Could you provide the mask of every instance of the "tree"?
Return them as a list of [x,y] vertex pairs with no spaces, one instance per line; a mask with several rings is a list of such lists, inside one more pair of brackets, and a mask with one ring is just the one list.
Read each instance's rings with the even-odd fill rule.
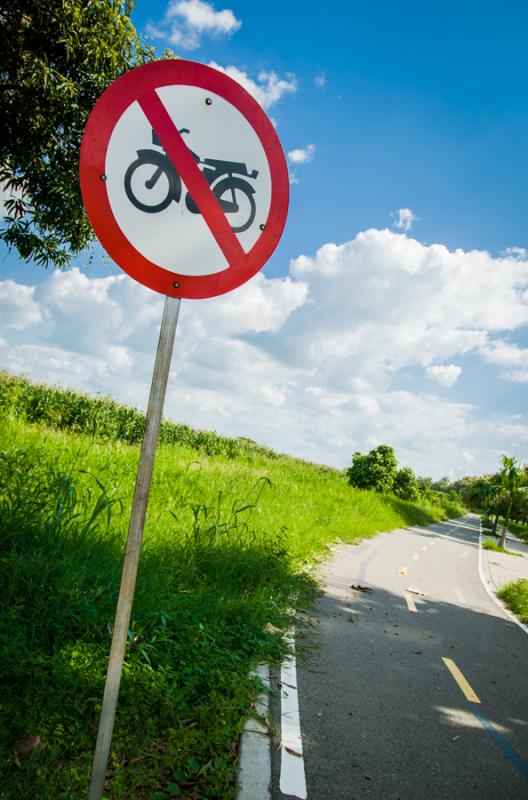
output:
[[497,486],[490,479],[483,477],[473,480],[465,486],[464,497],[472,509],[488,511],[491,503],[495,498]]
[[3,221],[0,237],[25,259],[33,259],[42,265],[63,267],[69,264],[73,255],[85,248],[92,238],[92,231],[82,205],[78,176],[79,149],[84,127],[90,111],[103,90],[122,73],[153,58],[154,50],[142,44],[130,19],[133,3],[126,0],[0,0],[0,20],[3,30],[0,58],[0,100],[2,127],[0,142],[0,186],[3,190],[7,214]]
[[351,467],[347,471],[348,482],[357,488],[370,489],[383,493],[392,491],[397,472],[397,460],[392,447],[385,445],[381,445],[372,450],[366,455],[357,452],[353,455]]
[[393,493],[402,499],[407,500],[413,500],[417,498],[419,494],[419,484],[411,468],[407,467],[402,467],[396,474],[393,485]]
[[437,480],[432,483],[432,488],[437,491],[448,491],[451,485],[449,478],[450,477],[444,476]]
[[505,499],[501,476],[498,474],[460,479],[457,483],[463,499],[466,504],[473,510],[485,513],[489,521],[493,518],[492,525],[492,534],[496,535],[499,516],[504,510],[504,505]]
[[500,472],[501,483],[507,498],[507,504],[500,539],[499,546],[504,549],[507,529],[510,520],[512,508],[516,492],[519,487],[524,476],[524,470],[517,459],[503,455],[502,460],[502,469]]

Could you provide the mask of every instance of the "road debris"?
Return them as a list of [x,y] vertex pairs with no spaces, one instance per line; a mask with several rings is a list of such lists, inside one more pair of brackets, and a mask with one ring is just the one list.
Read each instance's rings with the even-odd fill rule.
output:
[[285,751],[292,755],[296,757],[301,758],[303,757],[302,753],[298,752],[293,749],[289,747],[284,747]]

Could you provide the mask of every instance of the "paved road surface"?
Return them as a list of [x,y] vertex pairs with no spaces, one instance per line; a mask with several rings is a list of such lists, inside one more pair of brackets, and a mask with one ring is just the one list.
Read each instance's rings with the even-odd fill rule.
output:
[[[481,585],[478,569],[478,518],[470,515],[459,520],[383,534],[355,546],[340,546],[323,569],[325,592],[317,607],[315,624],[307,636],[318,645],[309,664],[298,663],[299,700],[308,800],[447,800],[528,799],[528,636],[505,617]],[[285,800],[278,788],[279,755],[274,753],[273,800]]]

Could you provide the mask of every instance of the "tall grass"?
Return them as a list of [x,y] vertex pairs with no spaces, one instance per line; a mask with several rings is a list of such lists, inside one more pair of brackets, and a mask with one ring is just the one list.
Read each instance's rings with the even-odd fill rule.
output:
[[521,579],[515,582],[512,582],[503,587],[498,593],[499,596],[506,604],[519,618],[523,623],[528,624],[528,579]]
[[[278,534],[252,524],[266,482],[256,483],[248,497],[234,501],[218,492],[214,503],[197,503],[178,492],[184,481],[176,468],[172,500],[156,513],[155,504],[147,531],[131,625],[113,749],[112,774],[107,797],[168,797],[177,784],[187,796],[233,797],[233,770],[238,736],[256,687],[246,673],[261,659],[277,659],[284,650],[282,639],[266,631],[267,622],[283,627],[287,606],[305,602],[314,586],[307,576],[296,575]],[[1,745],[3,750],[1,798],[77,798],[86,790],[120,574],[123,544],[133,480],[128,462],[138,455],[129,448],[116,453],[105,485],[95,475],[94,466],[102,475],[111,455],[106,447],[87,452],[85,442],[51,434],[40,438],[19,426],[12,426],[0,456],[0,591],[4,602],[0,610],[0,642],[2,649]],[[44,744],[17,767],[16,743],[38,734]],[[201,471],[184,469],[187,478]]]
[[[34,383],[23,377],[15,376],[0,370],[0,414],[4,416],[16,416],[28,422],[42,424],[56,429],[88,434],[94,439],[100,441],[114,440],[134,444],[141,442],[145,425],[145,415],[137,409],[120,404],[108,397],[94,397],[75,391]],[[222,454],[234,459],[241,454],[252,453],[276,459],[277,454],[271,449],[258,445],[250,439],[242,438],[234,439],[220,436],[213,432],[197,430],[185,425],[162,421],[160,433],[160,442],[180,445],[189,447],[204,455],[215,455]]]
[[[274,454],[244,443],[236,456],[227,447],[210,456],[188,443],[163,443],[158,452],[131,624],[105,797],[115,799],[183,797],[233,798],[237,742],[258,687],[248,673],[259,661],[280,659],[285,647],[282,637],[269,631],[288,625],[288,609],[307,605],[316,588],[310,572],[314,561],[336,537],[350,542],[378,531],[442,518],[446,511],[438,506],[424,507],[350,488],[340,472]],[[0,433],[0,644],[2,648],[0,698],[1,800],[73,800],[86,792],[101,700],[129,514],[140,448],[121,437],[95,435],[81,414],[49,427],[50,406],[44,386],[39,406],[37,391],[23,408],[49,409],[29,425],[29,415],[4,397]],[[41,744],[24,758],[17,743],[37,735]]]

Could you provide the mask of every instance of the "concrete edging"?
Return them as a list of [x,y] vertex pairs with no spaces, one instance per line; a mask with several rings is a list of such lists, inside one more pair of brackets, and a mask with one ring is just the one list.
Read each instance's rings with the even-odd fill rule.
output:
[[[271,736],[269,726],[257,719],[251,718],[246,722],[240,743],[239,754],[239,768],[237,777],[238,795],[239,800],[269,800],[271,796]],[[267,721],[269,716],[270,670],[268,664],[260,664],[253,674],[257,675],[264,683],[266,690],[259,695],[256,705],[257,711],[260,717]]]

